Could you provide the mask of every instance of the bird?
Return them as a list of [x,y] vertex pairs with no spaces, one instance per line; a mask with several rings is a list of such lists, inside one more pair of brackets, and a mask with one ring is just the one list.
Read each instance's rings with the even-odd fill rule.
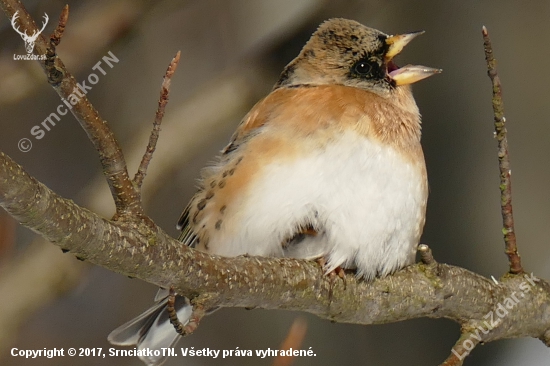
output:
[[[409,42],[424,32],[412,32],[392,36],[352,20],[334,18],[321,23],[297,57],[285,67],[270,93],[256,104],[243,119],[215,163],[203,170],[198,189],[183,212],[177,223],[182,243],[203,252],[228,257],[243,255],[285,257],[323,261],[326,274],[341,269],[354,270],[358,278],[368,281],[388,275],[414,262],[417,248],[424,226],[428,192],[427,172],[421,142],[421,117],[411,91],[411,84],[438,73],[439,69],[414,65],[399,67],[393,60]],[[112,332],[108,338],[111,343],[119,345],[137,345],[138,349],[173,347],[180,337],[170,323],[167,312],[168,290],[160,289],[154,307]],[[178,295],[176,305],[178,317],[184,325],[193,312],[189,300]],[[146,365],[159,366],[167,359],[161,356],[141,356]]]

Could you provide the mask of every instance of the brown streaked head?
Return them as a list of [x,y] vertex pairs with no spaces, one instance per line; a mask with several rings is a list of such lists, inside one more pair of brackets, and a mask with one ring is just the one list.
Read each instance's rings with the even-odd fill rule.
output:
[[424,32],[416,32],[393,36],[388,35],[375,29],[367,27],[355,21],[338,18],[325,21],[320,25],[295,59],[286,66],[275,88],[337,84],[354,87],[370,91],[383,96],[390,96],[394,90],[400,86],[411,84],[441,71],[442,70],[421,66],[414,66],[410,65],[400,68],[391,60],[414,38]]

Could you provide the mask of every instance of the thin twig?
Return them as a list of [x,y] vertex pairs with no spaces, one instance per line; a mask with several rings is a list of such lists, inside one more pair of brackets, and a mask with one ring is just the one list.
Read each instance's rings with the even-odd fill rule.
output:
[[515,274],[523,273],[520,256],[517,249],[512,206],[511,177],[511,169],[508,149],[507,132],[505,124],[504,110],[502,96],[501,83],[496,68],[496,61],[493,55],[493,51],[487,28],[483,26],[482,31],[484,42],[484,48],[488,71],[493,87],[493,95],[492,102],[494,114],[494,121],[496,136],[498,143],[498,154],[500,174],[501,206],[503,221],[503,232],[505,244],[505,252],[509,259],[510,273]]
[[147,169],[154,153],[159,136],[160,128],[165,111],[165,108],[168,102],[171,79],[177,68],[178,63],[180,59],[180,55],[181,51],[178,51],[177,53],[170,63],[165,74],[161,88],[160,96],[154,122],[153,123],[153,128],[150,135],[149,142],[138,169],[134,177],[133,181],[139,191],[141,191],[141,187],[144,179],[147,173]]
[[477,339],[473,337],[471,333],[467,332],[462,334],[458,341],[454,345],[451,353],[449,356],[440,366],[459,366],[463,365],[464,360],[469,354],[479,343]]
[[420,244],[418,247],[418,251],[420,254],[421,262],[429,266],[436,266],[437,264],[433,256],[432,250],[430,249],[428,245],[424,244]]
[[65,5],[59,18],[58,24],[56,28],[50,37],[50,42],[54,47],[58,46],[63,36],[66,25],[68,19],[69,11],[69,5]]
[[[37,53],[48,55],[48,51],[55,66],[46,66],[46,61],[40,61],[48,79],[60,97],[69,100],[75,100],[75,103],[70,110],[85,131],[98,152],[104,175],[107,179],[117,210],[116,216],[122,214],[141,214],[143,210],[140,203],[139,196],[128,174],[126,163],[121,149],[106,121],[101,117],[85,95],[80,96],[80,91],[76,80],[68,71],[59,57],[51,54],[50,41],[41,34],[36,40],[35,47]],[[39,31],[34,21],[20,1],[16,0],[0,0],[0,6],[10,20],[17,11],[20,16],[17,20],[22,29],[29,34]],[[79,98],[69,98],[75,91],[79,92]],[[62,75],[61,79],[58,78],[58,72]],[[52,69],[56,72],[51,74]]]
[[[306,334],[307,328],[307,323],[304,319],[299,317],[295,319],[285,339],[281,345],[279,349],[283,351],[292,349],[293,350],[299,350]],[[294,355],[287,356],[289,355],[278,355],[275,359],[272,366],[290,366],[294,363],[295,359]]]
[[63,70],[56,66],[55,59],[57,55],[56,49],[60,42],[64,32],[68,18],[69,12],[69,6],[65,5],[60,15],[58,23],[54,31],[50,37],[50,44],[46,52],[46,57],[45,66],[48,78],[49,84],[55,85],[59,84],[63,79],[64,75]]

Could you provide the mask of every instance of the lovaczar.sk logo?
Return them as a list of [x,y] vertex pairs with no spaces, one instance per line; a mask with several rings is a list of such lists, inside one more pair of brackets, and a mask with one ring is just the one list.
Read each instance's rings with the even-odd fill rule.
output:
[[46,13],[44,15],[44,20],[43,25],[41,30],[37,32],[36,31],[30,36],[25,32],[20,31],[18,26],[16,25],[16,21],[18,17],[18,11],[16,11],[11,20],[11,24],[13,28],[22,38],[25,43],[26,55],[18,55],[14,54],[14,60],[45,60],[47,55],[35,55],[32,53],[34,49],[35,43],[38,37],[42,32],[45,28],[47,24],[49,19]]

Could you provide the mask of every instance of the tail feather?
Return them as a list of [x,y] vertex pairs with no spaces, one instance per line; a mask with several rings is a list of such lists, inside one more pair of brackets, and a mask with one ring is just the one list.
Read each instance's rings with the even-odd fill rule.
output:
[[[157,350],[164,348],[174,347],[181,337],[175,330],[173,326],[170,322],[166,308],[168,299],[168,291],[161,289],[155,298],[157,302],[155,305],[137,317],[119,327],[110,333],[108,337],[109,342],[115,345],[128,346],[137,346],[138,350],[146,349]],[[183,297],[177,296],[175,303],[175,308],[179,319],[185,326],[192,314],[192,307],[188,299]],[[159,356],[140,356],[141,360],[150,366],[160,366],[166,361],[167,357],[161,351]]]

